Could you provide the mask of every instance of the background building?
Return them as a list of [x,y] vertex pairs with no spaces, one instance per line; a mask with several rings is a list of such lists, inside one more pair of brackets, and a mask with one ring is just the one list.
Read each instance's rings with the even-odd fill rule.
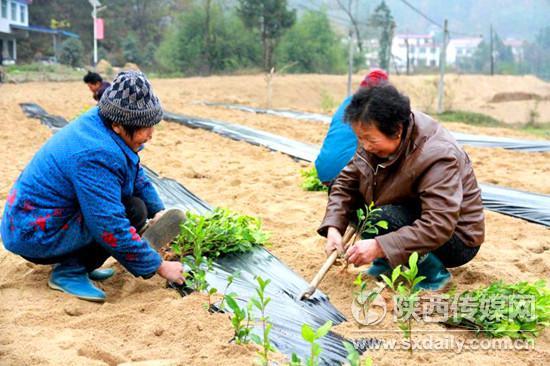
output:
[[0,0],[0,62],[6,64],[15,62],[17,58],[17,39],[24,36],[18,32],[14,26],[28,27],[28,5],[33,1],[19,0]]

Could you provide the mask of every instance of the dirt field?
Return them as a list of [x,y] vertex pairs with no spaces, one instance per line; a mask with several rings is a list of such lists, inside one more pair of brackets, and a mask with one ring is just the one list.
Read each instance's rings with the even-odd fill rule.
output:
[[[76,300],[47,288],[46,281],[50,268],[30,264],[1,248],[0,253],[0,364],[15,365],[58,364],[113,365],[123,363],[138,365],[248,365],[254,362],[256,350],[227,344],[232,334],[231,325],[224,315],[209,315],[203,308],[204,298],[198,295],[182,298],[174,292],[163,288],[164,282],[157,277],[147,281],[133,278],[114,262],[108,262],[120,272],[100,286],[107,292],[108,301],[102,305]],[[228,207],[240,212],[261,217],[267,230],[272,233],[272,253],[309,281],[324,260],[323,241],[314,233],[324,213],[326,193],[305,193],[298,187],[301,180],[299,170],[307,164],[297,163],[287,156],[213,134],[168,123],[160,123],[152,142],[142,154],[142,161],[161,175],[176,179],[212,205]],[[17,104],[21,102],[36,102],[51,113],[70,119],[94,103],[83,83],[29,83],[0,86],[0,139],[4,142],[0,148],[0,198],[4,201],[8,191],[19,173],[50,134],[47,128],[24,116]],[[478,287],[499,279],[509,282],[547,278],[550,268],[550,237],[546,228],[487,211],[486,240],[478,256],[470,264],[452,271],[458,291]],[[261,106],[264,93],[256,89],[263,84],[262,76],[153,80],[153,86],[167,110],[240,123],[268,130],[306,142],[321,143],[326,126],[195,105],[197,100],[214,100]],[[549,155],[469,148],[480,181],[542,193],[550,193]],[[376,365],[413,364],[501,365],[504,361],[516,365],[543,365],[550,357],[550,332],[545,331],[537,340],[534,352],[503,351],[437,352],[418,351],[411,358],[406,352],[370,351]],[[276,79],[273,106],[320,112],[321,91],[333,93],[338,101],[345,88],[345,77],[287,76]],[[348,273],[331,272],[321,285],[336,307],[351,319],[352,282],[358,270],[351,269]],[[497,86],[489,85],[490,92],[479,92],[480,106],[492,97],[492,93],[510,91],[510,84],[548,94],[548,85],[531,78],[495,77]],[[350,337],[375,336],[349,321],[337,330]],[[507,129],[478,129],[480,134],[526,136]],[[422,78],[397,79],[403,86],[423,85]],[[386,320],[382,328],[387,331],[397,329],[393,322]],[[382,334],[380,338],[401,339],[398,332]],[[464,333],[452,333],[462,339],[471,340],[474,336]],[[422,329],[443,330],[438,325],[425,325]]]

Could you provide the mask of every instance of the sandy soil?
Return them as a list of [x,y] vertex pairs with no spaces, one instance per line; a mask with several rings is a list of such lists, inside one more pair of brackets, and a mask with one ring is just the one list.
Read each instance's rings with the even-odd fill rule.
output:
[[[535,111],[539,114],[537,122],[550,122],[550,84],[531,76],[506,76],[458,75],[449,74],[446,79],[446,94],[445,103],[446,109],[461,110],[483,113],[507,123],[527,123],[530,112]],[[303,110],[313,112],[329,112],[335,108],[345,96],[347,80],[346,76],[332,75],[281,75],[274,78],[272,84],[272,107]],[[249,105],[263,107],[267,105],[266,94],[266,84],[262,76],[246,76],[224,77],[215,76],[207,78],[193,78],[162,81],[164,85],[171,86],[174,90],[174,98],[170,102],[193,100],[205,100]],[[437,100],[437,77],[429,75],[423,76],[400,76],[390,75],[392,82],[410,97],[413,107],[429,112],[436,110]],[[499,93],[531,93],[543,100],[537,102],[533,100],[492,103],[493,97]],[[364,73],[355,75],[353,87],[355,90]]]
[[[184,298],[163,287],[163,281],[157,277],[147,281],[133,278],[115,263],[108,263],[119,270],[119,274],[101,285],[108,295],[108,301],[101,305],[76,300],[47,288],[48,266],[34,266],[0,248],[0,356],[1,364],[16,365],[52,364],[92,364],[208,365],[220,362],[225,365],[245,365],[254,363],[255,350],[227,344],[232,332],[229,321],[222,315],[210,315],[203,308],[204,298],[197,295]],[[143,153],[141,161],[162,175],[176,179],[212,205],[229,207],[237,211],[261,217],[267,230],[272,233],[272,252],[306,279],[311,279],[324,260],[323,242],[314,232],[324,213],[326,193],[304,193],[300,188],[300,169],[307,166],[284,155],[201,131],[189,129],[175,124],[161,123],[157,129],[154,141]],[[82,83],[31,83],[0,86],[0,139],[4,142],[0,148],[0,197],[3,201],[12,183],[33,154],[50,135],[50,131],[22,114],[17,103],[27,101],[37,102],[51,113],[70,119],[92,103]],[[458,290],[476,287],[500,279],[510,282],[548,278],[550,267],[550,238],[546,228],[487,211],[487,240],[473,263],[451,271]],[[249,104],[262,98],[250,87],[262,81],[261,77],[252,77],[247,87],[243,85],[243,77],[154,81],[154,86],[168,110],[217,118],[271,129],[299,140],[319,143],[323,133],[322,126],[310,124],[289,130],[288,120],[271,117],[260,118],[231,111],[192,106],[192,101],[200,99],[223,100],[224,95],[233,102]],[[519,153],[485,149],[467,149],[476,165],[476,172],[480,180],[523,189],[548,193],[548,155]],[[453,352],[417,352],[411,357],[405,352],[376,351],[370,353],[377,365],[404,364],[473,364],[496,365],[504,361],[519,365],[542,365],[550,358],[550,332],[546,331],[537,339],[535,351],[525,352],[476,351],[458,354]],[[332,271],[320,286],[338,308],[351,320],[352,281],[358,270],[351,269],[343,273]],[[278,107],[317,111],[306,103],[300,105],[292,96],[294,86],[300,84],[288,77],[290,97]],[[359,329],[352,321],[337,329],[350,337],[373,336],[372,332]],[[384,331],[396,330],[396,325],[387,319],[382,326]],[[379,337],[400,340],[400,333],[387,333]],[[438,325],[426,325],[422,329],[443,330]],[[278,85],[277,93],[286,95],[283,83]],[[474,337],[460,332],[459,337],[469,340]],[[306,76],[297,76],[299,82]]]

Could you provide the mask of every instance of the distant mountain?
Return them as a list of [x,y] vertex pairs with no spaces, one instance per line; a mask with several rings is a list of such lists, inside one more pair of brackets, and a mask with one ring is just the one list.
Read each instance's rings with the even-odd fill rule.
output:
[[[533,41],[539,29],[550,24],[550,0],[405,0],[439,24],[443,24],[443,19],[448,18],[450,30],[455,32],[454,37],[460,37],[460,33],[472,35],[488,35],[491,23],[501,38],[514,38]],[[397,33],[426,33],[432,30],[437,32],[439,28],[428,21],[408,7],[402,0],[386,0],[397,23]],[[346,15],[339,10],[337,0],[289,0],[289,4],[299,9],[326,7],[336,23],[342,25]],[[354,0],[358,4],[355,11],[359,14],[362,21],[366,21],[368,14],[372,12],[381,0]],[[348,0],[340,0],[347,4]]]

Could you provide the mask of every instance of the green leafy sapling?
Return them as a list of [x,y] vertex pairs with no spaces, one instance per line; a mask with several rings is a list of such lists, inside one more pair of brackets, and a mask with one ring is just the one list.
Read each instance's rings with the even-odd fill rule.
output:
[[314,330],[311,326],[307,324],[303,324],[301,332],[302,334],[302,338],[310,344],[311,346],[310,356],[305,359],[305,365],[302,361],[296,354],[292,354],[291,361],[291,366],[319,366],[319,357],[322,351],[321,346],[317,342],[317,340],[325,336],[330,330],[332,326],[332,321],[329,320],[321,326],[316,330]]
[[[361,239],[364,234],[368,234],[370,236],[377,235],[380,228],[384,229],[388,229],[388,222],[385,220],[376,220],[379,218],[382,211],[380,208],[376,208],[374,202],[372,202],[368,205],[365,204],[364,209],[359,208],[356,212],[358,222],[357,229],[351,242],[350,245],[353,245],[356,241]],[[347,265],[341,270],[345,272]]]
[[[208,285],[205,274],[212,269],[212,260],[224,254],[239,253],[251,251],[255,247],[267,244],[268,234],[261,230],[261,221],[254,217],[237,214],[222,208],[217,208],[212,212],[206,215],[202,215],[186,212],[186,221],[180,225],[180,233],[172,244],[173,253],[179,256],[184,264],[188,265],[190,275],[185,284],[196,291],[203,292],[208,291]],[[213,295],[209,291],[209,296]]]
[[363,361],[363,363],[361,363],[360,356],[359,352],[357,351],[351,343],[344,341],[343,343],[345,348],[348,353],[347,358],[348,361],[350,366],[372,366],[373,362],[371,358],[370,357],[366,357]]
[[206,273],[212,269],[212,260],[204,256],[202,250],[202,245],[201,241],[196,241],[193,246],[193,255],[184,257],[182,258],[182,262],[189,267],[189,271],[190,275],[186,278],[186,285],[198,292],[204,292],[208,290],[209,285],[206,279]]
[[172,249],[177,256],[184,257],[191,254],[195,257],[195,248],[199,246],[202,255],[213,259],[225,254],[249,252],[256,247],[268,244],[267,240],[269,235],[261,229],[261,221],[257,218],[250,216],[236,214],[227,209],[217,207],[214,211],[206,215],[201,215],[190,212],[186,212],[186,220],[180,227],[180,233],[172,245]]
[[375,300],[381,293],[381,289],[377,290],[368,290],[367,285],[369,284],[363,280],[363,274],[359,273],[355,279],[353,283],[356,286],[356,290],[354,292],[354,301],[360,306],[362,318],[365,319],[367,318],[367,313],[370,307]]
[[391,279],[384,275],[380,275],[384,281],[392,290],[397,296],[393,297],[399,299],[398,303],[402,306],[406,306],[406,311],[400,311],[397,318],[399,327],[402,331],[404,336],[409,342],[409,352],[412,353],[412,319],[419,299],[418,296],[420,290],[417,286],[426,276],[418,276],[418,269],[417,265],[418,259],[418,252],[413,252],[408,260],[409,268],[399,265],[392,270]]
[[258,275],[256,279],[258,283],[256,290],[257,297],[253,297],[250,301],[254,306],[254,307],[260,311],[261,316],[260,321],[262,325],[262,337],[252,333],[250,336],[253,342],[262,347],[262,350],[258,353],[260,357],[260,364],[267,366],[269,363],[269,352],[277,352],[276,348],[271,343],[269,337],[272,325],[269,321],[269,317],[265,313],[266,307],[272,299],[266,295],[265,290],[271,281],[268,279],[264,280]]
[[378,235],[379,231],[379,228],[388,229],[388,222],[385,220],[377,220],[380,216],[382,212],[382,208],[376,208],[374,202],[372,202],[368,205],[365,204],[364,209],[358,209],[356,213],[358,221],[358,229],[356,232],[356,237],[360,237],[365,234],[371,235]]
[[245,307],[240,307],[232,294],[228,294],[224,296],[225,302],[231,310],[233,312],[233,316],[231,317],[231,321],[234,331],[234,339],[237,344],[246,344],[250,342],[250,338],[252,313],[252,303],[249,302]]
[[300,187],[306,191],[328,191],[328,187],[321,182],[318,177],[317,171],[316,171],[315,167],[311,167],[313,168],[301,170],[300,172],[303,178],[303,181]]
[[462,308],[450,319],[444,323],[448,325],[457,326],[471,330],[489,337],[500,337],[507,336],[514,339],[518,338],[531,340],[539,335],[544,328],[550,326],[550,290],[546,285],[545,281],[540,280],[533,283],[523,282],[512,284],[506,284],[500,281],[491,284],[477,289],[463,292],[457,298],[458,305],[463,304],[470,304],[470,307]]
[[233,273],[233,274],[228,276],[227,278],[227,282],[223,292],[221,301],[218,307],[222,312],[225,311],[225,304],[226,296],[233,296],[234,299],[237,295],[236,293],[228,293],[229,288],[233,283],[235,279],[236,278],[240,277],[240,271],[238,270]]

